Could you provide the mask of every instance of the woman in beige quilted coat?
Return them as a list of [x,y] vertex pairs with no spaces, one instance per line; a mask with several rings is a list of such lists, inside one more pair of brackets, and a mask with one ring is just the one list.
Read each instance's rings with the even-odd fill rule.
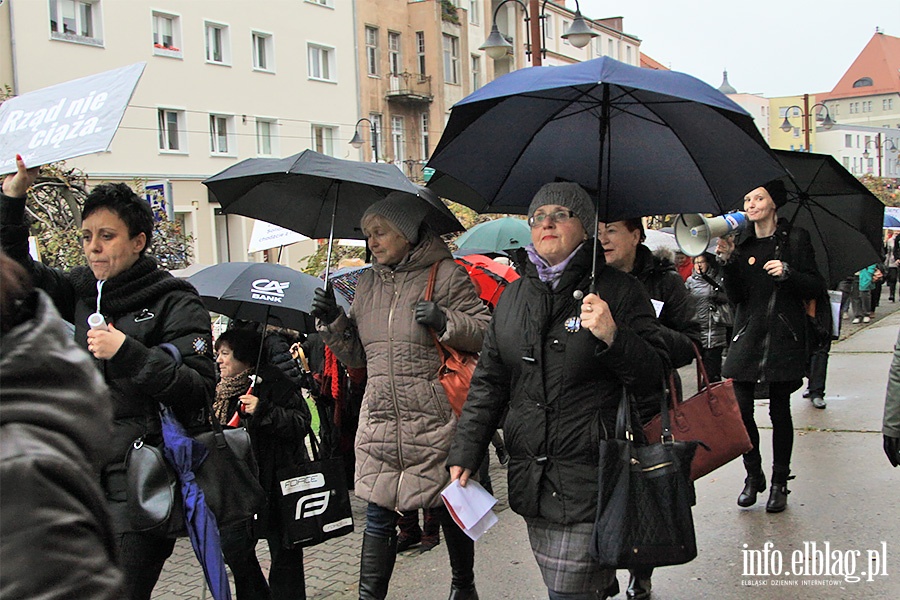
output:
[[[450,600],[478,599],[474,583],[474,543],[453,522],[443,505],[439,493],[451,482],[445,464],[457,422],[437,375],[441,359],[429,331],[434,330],[442,344],[464,351],[479,352],[490,316],[463,267],[455,263],[446,244],[423,223],[428,207],[420,198],[396,191],[368,209],[360,221],[373,257],[373,267],[361,274],[349,316],[336,305],[332,289],[318,290],[312,309],[324,341],[347,367],[367,367],[368,378],[355,442],[356,456],[355,495],[368,502],[360,568],[359,599],[385,599],[395,559],[397,520],[402,512],[439,507],[452,573]],[[432,302],[423,300],[433,264],[438,263]]]

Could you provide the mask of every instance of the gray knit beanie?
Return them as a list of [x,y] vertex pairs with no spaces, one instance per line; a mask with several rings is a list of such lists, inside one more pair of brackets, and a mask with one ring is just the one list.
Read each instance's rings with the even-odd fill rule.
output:
[[361,226],[365,223],[369,217],[376,215],[380,216],[388,221],[414,246],[419,242],[419,230],[427,211],[427,206],[423,200],[412,194],[398,191],[390,193],[383,199],[371,205],[365,212],[361,220]]
[[595,217],[595,207],[590,197],[583,187],[573,182],[555,182],[546,184],[540,188],[534,197],[528,209],[528,217],[532,217],[538,208],[549,205],[558,205],[570,209],[580,221],[589,237],[594,237],[596,233],[594,229]]

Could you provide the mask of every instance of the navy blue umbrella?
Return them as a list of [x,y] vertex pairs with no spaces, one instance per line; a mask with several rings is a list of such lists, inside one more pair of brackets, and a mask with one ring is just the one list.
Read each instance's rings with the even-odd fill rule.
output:
[[208,449],[200,442],[187,435],[183,427],[174,416],[170,408],[166,407],[161,412],[162,432],[165,456],[174,469],[181,485],[185,523],[193,549],[203,569],[205,577],[214,600],[231,600],[230,588],[221,547],[221,543],[216,518],[206,502],[203,491],[195,480],[194,472],[201,465],[208,455]]
[[745,192],[786,173],[758,131],[750,114],[711,86],[683,73],[639,68],[605,57],[565,66],[524,68],[498,78],[456,104],[438,145],[427,165],[436,171],[427,185],[440,195],[481,212],[525,213],[533,196],[543,184],[559,180],[578,182],[598,200],[599,219],[605,222],[647,215],[699,212],[721,214],[740,205]]

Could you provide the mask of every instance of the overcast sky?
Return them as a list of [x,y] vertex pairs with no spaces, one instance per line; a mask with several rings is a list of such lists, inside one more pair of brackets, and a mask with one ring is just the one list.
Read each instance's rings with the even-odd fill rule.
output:
[[[841,0],[751,0],[747,3],[728,0],[579,0],[582,12],[589,18],[624,17],[624,31],[641,39],[641,51],[670,68],[690,74],[716,87],[722,83],[722,70],[727,69],[729,81],[740,93],[761,93],[768,97],[830,91],[871,38],[877,26],[885,34],[900,37],[900,0],[867,0],[860,2]],[[575,0],[568,0],[567,6],[574,10]]]

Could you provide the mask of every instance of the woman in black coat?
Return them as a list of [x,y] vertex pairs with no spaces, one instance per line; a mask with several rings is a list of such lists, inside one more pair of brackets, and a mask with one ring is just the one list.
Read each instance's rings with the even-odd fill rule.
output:
[[752,506],[766,485],[759,447],[759,435],[754,416],[754,389],[757,384],[767,384],[769,392],[769,410],[773,428],[773,467],[770,494],[766,507],[767,512],[781,512],[786,508],[793,437],[793,426],[790,409],[790,395],[801,386],[809,356],[804,302],[816,297],[825,290],[824,281],[817,271],[814,253],[808,231],[777,219],[777,208],[783,206],[787,199],[783,181],[775,180],[749,192],[744,198],[744,209],[752,226],[738,239],[720,238],[716,250],[720,262],[724,262],[724,282],[727,293],[736,308],[733,339],[723,369],[723,376],[733,378],[735,393],[754,449],[743,456],[747,477],[737,503],[743,507]]
[[[226,424],[237,411],[240,416],[240,423],[247,428],[259,467],[260,483],[268,498],[268,509],[258,516],[255,531],[249,524],[223,529],[221,537],[224,557],[234,576],[238,600],[302,600],[306,598],[302,547],[289,547],[283,540],[283,529],[278,508],[281,494],[277,469],[309,461],[304,440],[312,417],[299,389],[277,367],[266,365],[260,367],[253,391],[248,391],[260,348],[260,334],[252,329],[229,329],[218,338],[215,345],[221,377],[216,389],[215,418]],[[272,561],[267,585],[255,553],[256,537],[266,537]]]
[[510,458],[508,465],[510,507],[525,518],[533,551],[552,599],[606,598],[618,591],[614,570],[600,569],[587,550],[597,510],[598,442],[614,429],[616,410],[624,388],[639,398],[661,399],[667,352],[648,295],[638,280],[605,264],[602,254],[597,256],[596,293],[589,293],[592,263],[594,210],[589,195],[575,183],[547,183],[535,196],[529,209],[532,242],[516,259],[523,269],[521,278],[507,286],[494,312],[448,458],[452,478],[465,485],[470,474],[477,470],[505,412],[504,435]]

